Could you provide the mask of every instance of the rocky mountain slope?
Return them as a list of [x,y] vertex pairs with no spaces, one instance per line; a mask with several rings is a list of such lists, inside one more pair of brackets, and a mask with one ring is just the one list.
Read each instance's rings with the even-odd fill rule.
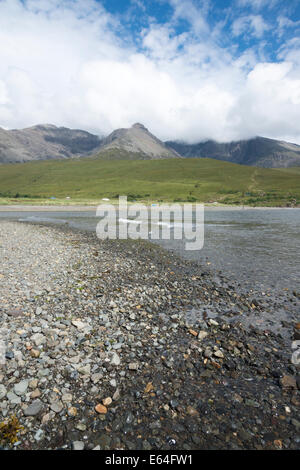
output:
[[152,134],[141,123],[136,123],[130,128],[123,128],[113,131],[108,137],[103,139],[101,143],[101,147],[98,156],[108,159],[117,159],[129,157],[131,154],[137,158],[148,159],[173,158],[179,158],[182,156],[171,148],[169,148],[160,140]]
[[271,168],[283,168],[295,166],[300,166],[300,146],[295,144],[275,140],[261,137],[257,137],[252,139],[241,141],[226,143],[218,143],[211,140],[194,144],[188,144],[181,142],[172,141],[166,142],[167,146],[172,148],[183,156],[189,158],[211,158],[245,165],[256,166]]
[[100,145],[101,139],[97,136],[81,130],[73,130],[63,127],[57,127],[53,125],[45,124],[47,125],[38,125],[20,130],[5,130],[0,127],[0,163],[10,163],[30,161],[35,160],[62,159],[89,154]]
[[105,160],[152,159],[179,158],[183,157],[190,158],[211,158],[245,165],[275,168],[284,168],[296,166],[300,166],[300,145],[260,137],[236,142],[220,143],[210,140],[193,144],[176,141],[163,142],[153,135],[141,123],[136,123],[131,127],[114,130],[108,137],[103,138],[85,131],[59,127],[49,124],[39,125],[19,130],[5,130],[0,127],[0,163],[9,163],[24,162],[34,160],[62,159],[91,156]]

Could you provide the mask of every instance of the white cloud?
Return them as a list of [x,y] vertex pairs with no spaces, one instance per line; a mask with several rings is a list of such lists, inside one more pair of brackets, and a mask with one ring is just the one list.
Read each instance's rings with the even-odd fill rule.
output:
[[[144,123],[154,134],[163,139],[185,139],[191,143],[209,137],[222,141],[249,137],[258,134],[276,138],[287,138],[300,143],[300,109],[299,86],[300,44],[288,42],[282,49],[279,64],[259,63],[255,52],[252,48],[236,56],[234,45],[226,49],[215,42],[214,36],[204,34],[209,23],[205,20],[207,3],[187,15],[180,7],[181,2],[173,0],[174,15],[167,24],[161,25],[152,22],[140,35],[142,49],[137,49],[123,34],[122,25],[93,0],[32,0],[26,2],[26,7],[18,0],[0,0],[0,126],[11,128],[22,127],[45,122],[90,130],[99,133],[107,133],[118,127],[130,126],[137,121]],[[177,35],[175,25],[180,15],[191,23],[191,30]],[[183,0],[190,6],[190,0]]]
[[287,29],[294,28],[300,29],[300,20],[296,21],[294,21],[283,15],[281,15],[277,18],[278,26],[278,32],[281,37],[285,32]]
[[169,26],[165,25],[163,26],[155,24],[151,24],[149,29],[143,31],[143,39],[142,43],[144,48],[148,50],[153,58],[162,59],[169,59],[169,60],[178,56],[178,48],[184,45],[188,38],[188,33],[183,33],[179,35],[174,35],[174,30]]
[[206,19],[206,17],[210,4],[209,0],[200,0],[196,7],[193,0],[169,0],[170,4],[173,6],[174,10],[173,20],[179,19],[183,19],[189,22],[192,27],[194,33],[198,35],[208,34],[210,32],[210,28]]
[[248,75],[243,89],[235,106],[232,110],[232,116],[238,116],[239,122],[239,126],[247,128],[253,134],[257,134],[257,122],[263,129],[265,134],[271,137],[292,140],[300,140],[295,138],[299,133],[300,92],[300,75],[293,77],[293,63],[283,62],[278,64],[264,63],[258,64],[254,68]]
[[265,32],[269,30],[270,26],[265,22],[261,15],[248,15],[246,16],[242,16],[235,20],[232,25],[232,31],[234,36],[239,36],[245,33],[246,34],[251,35],[257,38],[262,38]]

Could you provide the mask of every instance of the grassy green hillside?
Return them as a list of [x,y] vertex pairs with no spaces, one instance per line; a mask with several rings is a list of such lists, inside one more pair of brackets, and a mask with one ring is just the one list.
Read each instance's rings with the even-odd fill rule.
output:
[[278,170],[285,172],[292,173],[296,175],[296,174],[300,175],[300,166],[296,167],[292,167],[279,169]]
[[275,170],[238,165],[210,159],[175,159],[153,160],[120,160],[108,161],[100,159],[85,159],[80,160],[44,161],[10,165],[0,165],[0,196],[3,202],[10,202],[22,203],[33,198],[40,198],[36,203],[53,196],[61,200],[69,196],[73,202],[88,200],[96,203],[103,197],[115,198],[119,195],[127,195],[131,199],[150,201],[185,201],[218,202],[229,204],[270,205],[268,206],[300,204],[300,173],[296,171]]

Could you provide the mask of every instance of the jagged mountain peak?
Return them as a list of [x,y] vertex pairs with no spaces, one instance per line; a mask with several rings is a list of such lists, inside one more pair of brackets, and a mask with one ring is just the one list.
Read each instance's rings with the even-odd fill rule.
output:
[[136,129],[140,129],[148,132],[148,130],[143,124],[139,123],[136,123],[132,125],[131,128]]
[[[174,150],[168,147],[160,140],[149,132],[149,131],[142,123],[135,123],[129,128],[121,128],[112,132],[107,138],[103,139],[101,147],[98,156],[100,157],[107,153],[107,151],[114,150],[114,155],[118,155],[116,151],[128,153],[137,155],[139,154],[140,158],[156,159],[165,158],[180,158],[181,156]],[[117,156],[113,158],[118,158]]]

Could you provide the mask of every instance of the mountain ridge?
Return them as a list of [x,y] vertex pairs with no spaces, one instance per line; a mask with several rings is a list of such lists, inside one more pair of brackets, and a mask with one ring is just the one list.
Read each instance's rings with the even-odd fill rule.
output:
[[181,154],[184,158],[210,158],[235,163],[251,166],[256,166],[268,168],[285,168],[295,166],[300,166],[300,145],[258,136],[251,139],[236,141],[225,143],[219,143],[213,140],[209,140],[193,144],[187,144],[183,142],[173,141],[167,141],[166,144]]
[[5,130],[0,127],[0,163],[13,163],[30,161],[35,160],[62,159],[79,157],[83,154],[88,154],[98,147],[101,141],[99,137],[82,130],[74,130],[64,127],[58,127],[51,124],[40,124],[23,129],[19,129]]
[[0,163],[20,163],[28,161],[58,159],[69,159],[91,157],[106,160],[181,158],[209,158],[251,166],[257,166],[269,168],[286,168],[294,166],[300,166],[300,145],[258,136],[254,138],[224,143],[208,140],[193,144],[172,140],[165,142],[161,141],[154,135],[141,123],[136,123],[129,128],[116,129],[106,137],[99,136],[79,129],[70,129],[66,127],[58,127],[52,124],[40,124],[22,129],[7,130],[0,128]]
[[134,154],[140,155],[140,158],[149,158],[153,159],[166,158],[182,158],[180,154],[174,150],[166,146],[165,143],[149,132],[149,131],[143,124],[135,123],[129,128],[121,128],[114,131],[107,137],[102,140],[98,156],[100,157],[108,150],[115,149],[127,152],[131,152]]

